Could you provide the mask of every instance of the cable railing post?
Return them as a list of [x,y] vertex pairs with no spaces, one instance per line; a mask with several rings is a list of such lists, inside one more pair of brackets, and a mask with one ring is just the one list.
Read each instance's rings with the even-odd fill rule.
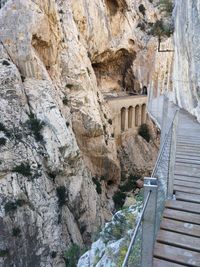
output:
[[157,199],[158,183],[157,178],[151,178],[147,177],[145,178],[144,179],[144,199],[146,198],[149,193],[150,192],[151,192],[147,207],[144,214],[142,226],[142,252],[141,267],[152,267],[153,265],[153,255],[155,236],[156,216]]
[[168,179],[167,188],[167,194],[168,198],[172,199],[173,197],[174,178],[174,176],[175,161],[176,155],[176,146],[177,132],[178,124],[179,114],[179,110],[176,111],[176,112],[172,126],[172,132],[170,148],[169,161]]

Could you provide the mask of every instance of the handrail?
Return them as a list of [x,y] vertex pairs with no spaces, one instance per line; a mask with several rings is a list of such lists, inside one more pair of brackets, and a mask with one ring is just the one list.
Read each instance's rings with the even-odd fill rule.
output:
[[137,234],[139,228],[143,218],[144,214],[145,211],[150,197],[151,192],[150,190],[146,198],[141,214],[139,220],[137,224],[130,242],[129,247],[126,254],[122,267],[126,267],[128,262],[129,257],[132,249],[132,247],[135,241]]

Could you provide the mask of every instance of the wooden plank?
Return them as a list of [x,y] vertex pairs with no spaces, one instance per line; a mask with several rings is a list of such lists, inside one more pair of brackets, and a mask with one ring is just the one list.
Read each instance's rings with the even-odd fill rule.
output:
[[185,175],[175,174],[175,179],[181,180],[184,181],[189,181],[195,183],[200,183],[200,177],[191,176]]
[[169,230],[174,232],[186,234],[192,236],[199,237],[200,239],[200,225],[199,225],[188,223],[183,222],[169,219],[165,218],[163,218],[161,224],[160,228],[162,229]]
[[188,193],[200,195],[200,189],[193,188],[189,187],[181,186],[174,185],[174,191],[176,191]]
[[198,156],[191,156],[191,153],[190,155],[182,154],[177,154],[176,152],[176,161],[181,161],[179,160],[184,161],[188,163],[192,163],[190,162],[195,161],[200,162],[200,155]]
[[[195,169],[199,171],[200,171],[200,166],[196,164],[190,163],[180,163],[176,162],[175,164],[176,170],[178,168],[183,169],[189,171],[191,169]],[[190,173],[190,172],[188,174],[192,175]],[[199,177],[199,172],[198,175]]]
[[192,164],[187,165],[185,164],[176,164],[175,167],[175,174],[181,175],[185,175],[186,176],[189,172],[190,176],[192,176],[199,177],[200,173],[200,168],[196,168],[198,167],[192,165]]
[[192,251],[188,251],[188,250],[167,245],[155,242],[154,255],[154,257],[159,258],[164,260],[168,260],[174,262],[178,264],[183,264],[184,266],[193,267],[199,267],[200,265],[200,253]]
[[177,149],[180,150],[178,149],[185,151],[183,150],[192,151],[197,151],[198,152],[199,151],[199,147],[197,146],[190,145],[186,144],[177,144]]
[[200,148],[200,144],[196,142],[192,142],[182,141],[178,140],[177,145],[180,146],[185,146],[193,148]]
[[175,179],[178,180],[186,181],[196,183],[200,183],[200,177],[194,177],[181,175],[175,174]]
[[200,189],[200,183],[196,183],[188,181],[184,181],[175,179],[174,181],[174,185],[181,186],[183,186],[191,188],[195,188]]
[[163,243],[170,245],[187,249],[198,252],[200,252],[200,238],[195,237],[173,232],[165,230],[160,230],[158,233],[157,237],[157,241]]
[[200,215],[198,214],[191,213],[177,210],[170,209],[166,208],[164,211],[163,216],[164,218],[168,218],[176,220],[183,221],[189,223],[193,223],[199,225],[200,225]]
[[153,261],[153,267],[184,267],[184,265],[176,264],[172,262],[166,261],[160,259],[154,258]]
[[196,160],[200,160],[200,154],[198,154],[194,155],[194,156],[189,153],[185,153],[184,151],[184,153],[176,151],[176,158],[187,159],[187,160],[191,160],[195,159]]
[[193,158],[194,157],[199,157],[199,152],[184,151],[181,151],[177,150],[176,153],[177,156],[185,156]]
[[176,199],[179,200],[188,201],[186,202],[200,203],[200,199],[199,195],[191,194],[182,192],[178,192],[177,190],[176,195]]
[[176,157],[176,163],[183,163],[195,165],[200,165],[200,160],[188,159],[190,160],[186,159],[181,159]]
[[165,206],[167,208],[178,210],[190,212],[198,214],[200,214],[200,204],[187,202],[175,200],[167,200]]
[[194,149],[186,147],[187,146],[183,147],[177,146],[177,152],[180,153],[187,153],[185,154],[191,153],[193,155],[194,154],[199,155],[199,148]]

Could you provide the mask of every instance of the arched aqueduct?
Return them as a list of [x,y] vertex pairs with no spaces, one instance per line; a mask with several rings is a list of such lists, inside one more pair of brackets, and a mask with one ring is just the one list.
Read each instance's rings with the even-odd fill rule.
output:
[[138,95],[134,96],[130,96],[112,97],[105,99],[107,100],[112,112],[113,128],[114,126],[114,133],[116,137],[122,134],[123,132],[128,131],[137,132],[138,128],[141,124],[146,123],[147,114],[146,110],[147,100],[147,96],[145,95]]

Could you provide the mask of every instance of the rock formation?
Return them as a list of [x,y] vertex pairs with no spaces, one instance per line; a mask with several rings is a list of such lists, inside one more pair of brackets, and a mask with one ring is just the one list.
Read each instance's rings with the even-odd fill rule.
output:
[[174,62],[174,68],[173,77],[174,87],[173,100],[181,107],[187,110],[194,115],[200,120],[200,111],[199,107],[200,95],[200,89],[199,84],[200,80],[199,65],[200,64],[199,57],[200,57],[199,50],[200,52],[199,43],[200,36],[199,27],[199,5],[198,1],[180,1],[176,0],[175,3],[174,15],[175,19],[175,24],[174,43],[175,47]]
[[[64,0],[10,0],[1,2],[0,17],[0,179],[0,265],[6,267],[14,266],[23,267],[34,267],[65,266],[63,253],[71,243],[88,244],[91,240],[91,233],[111,217],[113,206],[112,196],[120,182],[122,164],[115,141],[111,136],[113,129],[109,123],[110,111],[103,98],[104,93],[114,93],[124,90],[139,92],[143,85],[148,85],[151,75],[163,80],[161,73],[166,73],[165,66],[158,74],[152,73],[151,68],[155,60],[157,40],[148,34],[150,27],[160,17],[157,10],[149,0],[121,0],[84,0],[80,1]],[[151,147],[139,138],[137,145],[142,159],[144,151],[151,151]],[[133,161],[132,150],[128,155],[129,165],[125,164],[127,170]],[[124,141],[125,150],[130,145]],[[162,63],[163,55],[158,58]],[[148,158],[152,163],[154,158]],[[131,145],[133,151],[136,146]],[[170,70],[171,65],[166,63]]]

